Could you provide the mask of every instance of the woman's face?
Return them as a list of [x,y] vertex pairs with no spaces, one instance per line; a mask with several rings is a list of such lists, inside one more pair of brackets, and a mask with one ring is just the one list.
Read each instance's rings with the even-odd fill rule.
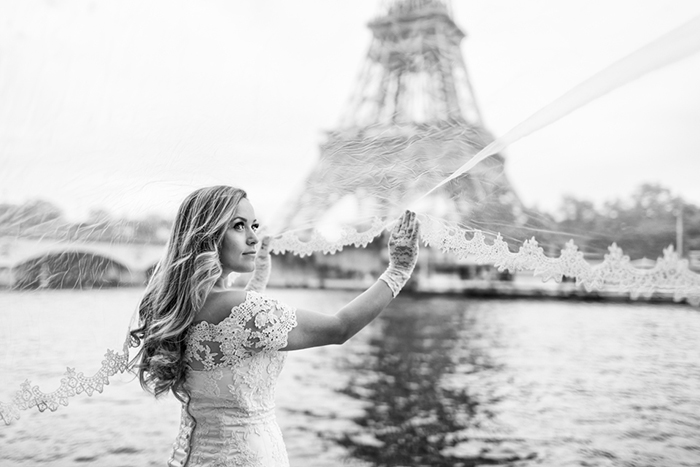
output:
[[255,217],[255,213],[251,204],[247,199],[243,198],[238,205],[231,220],[224,236],[222,247],[220,253],[220,260],[224,275],[234,272],[243,273],[254,271],[254,262],[258,240],[256,233],[259,226]]

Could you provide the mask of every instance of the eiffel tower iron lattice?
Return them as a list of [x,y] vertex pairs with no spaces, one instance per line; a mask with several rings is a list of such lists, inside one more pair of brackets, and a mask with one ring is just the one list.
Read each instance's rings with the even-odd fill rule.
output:
[[[447,176],[494,139],[484,127],[460,48],[464,33],[453,21],[449,3],[444,0],[400,0],[383,3],[379,17],[368,23],[373,37],[355,89],[336,129],[328,132],[320,150],[320,159],[307,179],[300,195],[288,209],[282,225],[283,230],[306,228],[326,222],[395,217],[413,201]],[[522,211],[520,202],[504,173],[504,159],[498,155],[483,162],[469,174],[448,184],[413,208],[456,222],[474,220],[479,228],[489,230],[490,219],[514,223]]]

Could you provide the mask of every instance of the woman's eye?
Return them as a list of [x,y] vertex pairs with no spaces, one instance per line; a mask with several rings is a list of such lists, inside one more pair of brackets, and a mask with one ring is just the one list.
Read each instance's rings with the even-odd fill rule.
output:
[[258,224],[253,224],[251,227],[253,231],[257,231],[259,229],[260,225]]
[[244,224],[241,222],[237,222],[232,225],[232,228],[235,230],[240,231],[244,229]]

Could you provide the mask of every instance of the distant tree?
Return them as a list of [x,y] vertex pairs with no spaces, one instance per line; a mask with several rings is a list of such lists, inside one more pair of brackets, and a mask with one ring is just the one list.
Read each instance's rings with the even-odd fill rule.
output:
[[63,218],[63,214],[62,210],[52,203],[41,199],[37,199],[35,200],[31,200],[19,206],[19,208],[16,213],[16,219],[26,225],[39,225],[54,220],[58,220]]
[[567,240],[573,239],[576,244],[583,252],[595,255],[599,255],[603,254],[607,246],[604,241],[605,235],[603,235],[603,215],[599,212],[591,201],[585,200],[580,200],[572,196],[568,195],[563,198],[555,216],[558,220],[557,230],[562,232],[561,236],[568,237]]
[[20,206],[14,204],[6,203],[2,203],[0,206],[0,231],[4,232],[8,231],[14,227],[16,220],[16,214]]
[[657,184],[643,184],[633,192],[629,207],[625,208],[624,203],[619,203],[614,207],[620,212],[615,223],[619,225],[622,224],[626,229],[619,231],[620,239],[617,243],[632,257],[644,257],[655,258],[661,255],[664,248],[676,243],[676,217],[682,204],[681,200],[672,194],[670,190]]
[[142,242],[151,243],[163,243],[167,240],[167,236],[173,221],[164,218],[157,214],[151,214],[143,219],[131,222],[134,230],[134,234],[135,238]]
[[5,234],[20,235],[24,234],[29,230],[32,235],[44,235],[64,224],[63,217],[63,212],[56,205],[44,200],[36,199],[20,204],[13,204],[5,203],[0,206],[0,232]]
[[16,209],[17,209],[17,205],[12,204],[8,203],[0,203],[0,219],[2,219],[6,216],[11,215],[12,211]]
[[591,202],[568,196],[564,198],[557,216],[559,220],[558,229],[571,235],[582,250],[592,254],[604,255],[609,245],[616,243],[633,259],[645,257],[656,258],[662,254],[663,249],[676,243],[676,224],[677,216],[683,213],[688,248],[700,247],[700,209],[676,196],[669,189],[657,184],[646,183],[641,185],[634,191],[629,199],[608,201],[598,208]]
[[93,208],[89,210],[87,224],[101,224],[108,223],[112,218],[111,213],[107,210],[103,208]]

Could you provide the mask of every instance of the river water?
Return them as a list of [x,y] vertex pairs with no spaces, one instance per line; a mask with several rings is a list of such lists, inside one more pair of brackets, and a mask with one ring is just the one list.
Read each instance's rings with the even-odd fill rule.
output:
[[[700,466],[700,311],[684,305],[621,304],[401,295],[375,322],[345,345],[292,352],[278,384],[278,417],[293,466],[473,466],[477,465],[542,466]],[[130,378],[122,375],[94,397],[80,395],[54,413],[22,412],[20,420],[9,426],[0,426],[0,466],[164,466],[178,427],[179,403],[170,397],[155,401]],[[140,288],[84,291],[0,292],[0,401],[6,402],[26,377],[46,391],[54,389],[67,365],[89,374],[98,368],[105,348],[118,348],[140,293]],[[272,290],[269,294],[300,308],[332,312],[355,295],[351,291]]]

